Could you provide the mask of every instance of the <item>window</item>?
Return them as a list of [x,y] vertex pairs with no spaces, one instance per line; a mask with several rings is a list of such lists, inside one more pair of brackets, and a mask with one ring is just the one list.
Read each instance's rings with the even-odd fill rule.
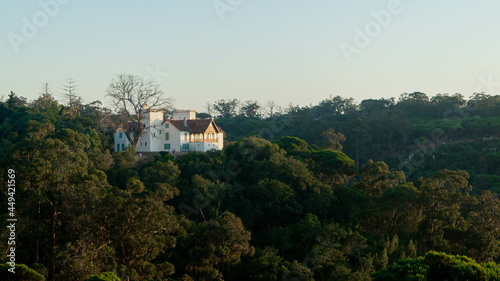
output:
[[165,128],[169,128],[169,123],[166,123],[165,126]]
[[140,142],[140,146],[143,146],[143,144],[144,143]]
[[188,140],[188,134],[186,133],[184,133],[184,140]]
[[117,144],[116,149],[116,151],[120,151],[120,147],[119,144]]
[[157,136],[156,135],[156,133],[153,133],[153,137]]
[[147,142],[145,142],[145,146],[147,146]]
[[169,140],[169,133],[167,132],[165,136],[166,136],[166,140]]
[[143,128],[147,127],[146,126],[146,124],[143,124]]
[[126,144],[122,143],[122,148],[121,148],[124,152],[125,148],[125,145]]
[[189,151],[189,145],[187,142],[186,144],[182,144],[182,151]]
[[122,138],[123,133],[121,131],[119,134],[119,138]]
[[164,150],[170,150],[170,144],[164,144]]
[[162,133],[162,131],[160,129],[159,132],[160,136]]

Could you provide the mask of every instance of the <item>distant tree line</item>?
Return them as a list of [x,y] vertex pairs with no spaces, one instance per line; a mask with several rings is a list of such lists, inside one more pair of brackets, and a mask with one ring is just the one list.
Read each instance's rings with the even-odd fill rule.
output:
[[345,135],[346,140],[343,144],[343,151],[356,161],[359,169],[361,164],[371,159],[388,163],[391,168],[402,170],[412,179],[429,174],[438,169],[446,168],[468,170],[479,189],[490,189],[496,184],[500,188],[500,168],[496,163],[500,163],[500,96],[494,96],[482,93],[475,93],[467,99],[461,94],[439,94],[431,98],[420,92],[401,95],[398,99],[368,99],[356,104],[352,98],[344,98],[337,96],[321,101],[318,105],[301,107],[290,106],[275,116],[248,117],[244,114],[226,118],[219,114],[216,122],[227,131],[227,139],[232,142],[245,137],[256,135],[269,140],[275,140],[283,136],[294,136],[305,140],[312,145],[319,145],[326,139],[321,133],[332,129]]

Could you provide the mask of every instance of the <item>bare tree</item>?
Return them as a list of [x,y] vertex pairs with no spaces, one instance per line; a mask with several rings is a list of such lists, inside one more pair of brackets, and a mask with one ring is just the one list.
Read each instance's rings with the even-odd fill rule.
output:
[[165,93],[159,89],[158,84],[146,80],[139,76],[126,74],[120,74],[112,80],[108,88],[107,96],[113,98],[113,103],[121,118],[118,123],[115,124],[114,129],[120,127],[124,130],[128,140],[133,146],[137,145],[144,130],[143,123],[144,117],[148,110],[153,109],[157,109],[171,112],[173,100],[169,97],[165,97]]
[[69,106],[72,107],[82,103],[81,99],[76,93],[77,89],[78,91],[77,85],[74,80],[70,77],[69,77],[63,86],[63,89],[64,93],[62,94],[64,101],[66,101]]
[[271,100],[272,101],[268,101],[264,110],[267,117],[270,118],[277,116],[279,116],[283,114],[283,108],[275,103],[275,102]]
[[205,107],[207,110],[207,114],[211,116],[212,118],[213,114],[213,105],[208,102],[207,102],[205,106]]
[[51,94],[49,92],[50,90],[49,83],[44,83],[41,89],[40,88],[41,92],[38,94],[43,95],[47,95]]

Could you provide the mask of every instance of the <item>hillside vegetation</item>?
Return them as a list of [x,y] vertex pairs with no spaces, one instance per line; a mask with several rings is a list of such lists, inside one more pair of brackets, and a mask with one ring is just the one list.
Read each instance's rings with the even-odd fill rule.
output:
[[[369,160],[384,161],[393,169],[404,171],[410,179],[415,180],[419,177],[428,175],[440,169],[465,170],[470,174],[476,192],[489,189],[500,192],[500,96],[493,96],[478,92],[467,99],[460,94],[450,95],[438,95],[430,98],[423,93],[402,94],[398,99],[364,100],[356,105],[353,100],[337,96],[323,101],[314,106],[300,107],[290,105],[287,109],[271,114],[267,113],[265,118],[260,114],[251,115],[242,110],[231,118],[218,118],[217,123],[227,131],[228,140],[236,141],[242,138],[256,135],[272,141],[284,136],[293,136],[304,140],[311,145],[322,146],[327,140],[321,133],[330,129],[345,135],[346,140],[341,143],[343,147],[342,151],[355,160],[358,168]],[[267,107],[263,107],[260,111],[265,112]],[[217,113],[213,115],[225,116]]]
[[[9,169],[14,169],[16,176],[16,277],[7,271],[10,267],[7,263],[0,268],[1,280],[128,280],[475,280],[500,280],[500,203],[497,192],[500,186],[498,139],[500,97],[477,94],[467,101],[458,95],[429,98],[419,92],[393,100],[368,100],[356,105],[350,99],[332,98],[312,107],[293,108],[270,117],[225,115],[215,121],[227,134],[227,146],[221,151],[188,154],[178,159],[162,152],[154,161],[138,166],[134,148],[114,154],[109,122],[114,116],[97,102],[64,107],[47,94],[31,102],[12,94],[0,106],[0,171],[6,183]],[[8,194],[6,187],[1,194],[2,236],[1,251],[7,254]],[[8,262],[5,254],[0,257],[2,263]]]

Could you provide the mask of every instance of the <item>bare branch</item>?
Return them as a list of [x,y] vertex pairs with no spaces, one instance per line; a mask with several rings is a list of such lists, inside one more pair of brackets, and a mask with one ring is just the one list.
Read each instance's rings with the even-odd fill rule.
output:
[[[107,92],[107,96],[112,98],[116,111],[122,116],[122,120],[120,126],[127,130],[126,135],[129,141],[132,145],[137,146],[144,129],[142,123],[146,111],[143,106],[147,103],[147,110],[152,109],[171,110],[173,103],[172,98],[166,97],[164,92],[159,89],[158,85],[150,81],[146,81],[141,77],[134,75],[124,74],[120,74],[112,80]],[[134,138],[130,137],[132,132],[135,133]]]

